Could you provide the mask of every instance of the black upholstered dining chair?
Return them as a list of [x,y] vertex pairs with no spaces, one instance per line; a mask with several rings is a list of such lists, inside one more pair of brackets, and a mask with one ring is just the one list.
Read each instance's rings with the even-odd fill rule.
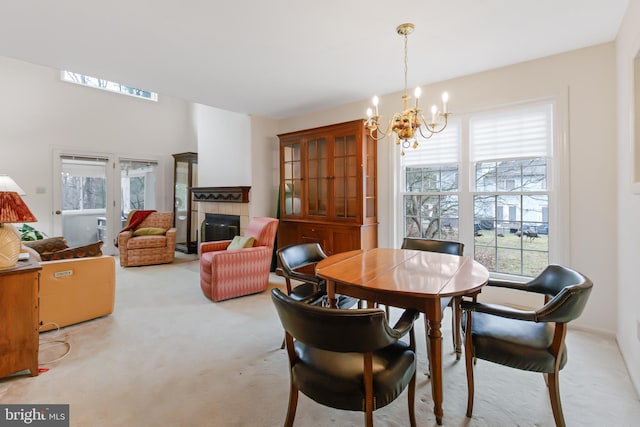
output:
[[[316,276],[314,271],[309,272],[301,271],[301,269],[314,269],[316,264],[328,257],[318,243],[301,243],[287,246],[276,251],[278,262],[278,267],[276,270],[276,274],[285,278],[288,295],[293,299],[300,301],[315,303],[324,302],[317,297],[326,295],[326,281]],[[338,298],[337,307],[342,309],[353,307],[359,300],[348,296],[340,295]],[[303,282],[294,287],[291,280]]]
[[567,363],[567,352],[565,342],[567,323],[579,317],[585,306],[593,286],[591,280],[575,270],[557,265],[550,265],[537,277],[525,284],[497,281],[490,281],[488,286],[496,286],[545,295],[545,304],[535,310],[522,310],[494,304],[485,304],[475,301],[463,301],[461,305],[464,313],[465,350],[468,390],[467,417],[471,417],[473,409],[474,389],[473,364],[477,358],[518,369],[543,373],[548,387],[552,410],[556,426],[565,426],[559,391],[559,372]]
[[[409,249],[463,256],[464,244],[460,242],[434,239],[410,238],[404,237],[401,249]],[[460,333],[461,321],[461,312],[459,302],[455,303],[452,297],[441,298],[441,308],[443,313],[447,306],[452,308],[452,337],[455,349],[459,350],[461,343]],[[456,352],[456,359],[459,360],[460,356]]]
[[[312,301],[316,301],[318,296],[326,295],[326,291],[323,280],[313,274],[308,274],[299,270],[306,267],[310,268],[327,257],[318,243],[305,243],[303,244],[297,244],[278,249],[276,252],[278,263],[276,274],[285,278],[287,289],[287,294],[293,299],[307,302]],[[293,286],[292,279],[303,283]]]
[[[276,270],[276,274],[284,278],[287,286],[287,293],[292,299],[303,302],[318,305],[322,305],[327,301],[326,296],[326,281],[320,278],[315,275],[315,265],[327,257],[326,253],[322,249],[318,243],[304,243],[300,244],[294,244],[281,248],[276,251],[278,266]],[[343,309],[352,307],[356,304],[357,299],[339,294],[337,301],[337,307]],[[295,286],[291,280],[303,282]],[[280,348],[283,349],[285,345],[284,339]]]
[[[385,313],[379,309],[357,309],[347,310],[335,309],[297,302],[275,287],[272,291],[272,299],[285,332],[290,371],[290,392],[285,427],[292,426],[295,418],[299,391],[322,405],[338,409],[365,412],[365,426],[373,426],[373,412],[391,403],[408,387],[408,403],[410,426],[416,426],[414,409],[416,360],[413,324],[419,313],[414,310],[405,310],[393,328],[389,327]],[[410,338],[409,345],[400,339],[407,334]]]

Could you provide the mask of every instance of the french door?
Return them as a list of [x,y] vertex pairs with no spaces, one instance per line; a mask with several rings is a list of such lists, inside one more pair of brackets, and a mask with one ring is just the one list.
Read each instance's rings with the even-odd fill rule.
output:
[[155,209],[158,191],[157,180],[158,164],[157,160],[147,160],[122,158],[112,154],[84,153],[75,153],[56,151],[54,155],[54,170],[53,201],[54,213],[52,222],[54,235],[61,235],[65,237],[69,246],[79,246],[100,240],[104,242],[103,253],[111,255],[116,253],[115,241],[130,211],[136,209]]

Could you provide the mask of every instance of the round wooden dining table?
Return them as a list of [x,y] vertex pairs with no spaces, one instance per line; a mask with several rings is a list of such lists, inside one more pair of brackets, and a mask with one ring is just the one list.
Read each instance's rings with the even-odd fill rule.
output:
[[489,272],[485,267],[470,257],[403,249],[376,248],[368,250],[357,250],[333,255],[320,262],[316,268],[316,274],[327,281],[327,291],[330,305],[335,307],[335,294],[341,294],[394,307],[411,308],[421,311],[424,315],[428,343],[427,348],[430,369],[434,412],[437,424],[441,426],[443,417],[442,339],[441,327],[442,315],[440,298],[452,296],[457,305],[464,295],[476,295],[489,280]]

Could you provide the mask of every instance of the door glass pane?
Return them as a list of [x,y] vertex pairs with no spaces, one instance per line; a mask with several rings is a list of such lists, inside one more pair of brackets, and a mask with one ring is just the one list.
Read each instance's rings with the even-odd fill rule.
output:
[[70,247],[83,245],[105,239],[107,230],[106,211],[107,183],[106,171],[107,159],[70,157],[62,156],[61,160],[62,208],[62,233]]
[[145,210],[156,209],[156,175],[157,163],[150,161],[120,160],[121,202],[121,219],[123,226],[129,213],[133,210]]
[[300,143],[294,143],[296,144],[282,145],[283,155],[284,183],[283,193],[284,207],[284,215],[301,215],[301,207],[300,203],[302,191],[301,172],[301,154]]
[[175,164],[175,197],[174,216],[176,228],[176,244],[181,245],[186,245],[187,241],[187,206],[189,194],[189,189],[188,185],[189,181],[189,166],[188,162],[182,161],[177,161]]
[[354,198],[348,198],[347,201],[347,208],[346,217],[351,218],[352,218],[356,217],[357,213],[357,200]]

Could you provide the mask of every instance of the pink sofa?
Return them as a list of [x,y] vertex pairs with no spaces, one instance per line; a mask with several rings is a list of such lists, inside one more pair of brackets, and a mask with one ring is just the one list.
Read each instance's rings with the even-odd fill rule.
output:
[[244,236],[256,238],[253,247],[231,250],[227,250],[231,240],[207,242],[201,243],[199,248],[200,258],[200,282],[203,293],[214,302],[264,291],[268,287],[270,270],[273,253],[273,249],[278,223],[277,219],[262,217],[255,217],[250,220]]

